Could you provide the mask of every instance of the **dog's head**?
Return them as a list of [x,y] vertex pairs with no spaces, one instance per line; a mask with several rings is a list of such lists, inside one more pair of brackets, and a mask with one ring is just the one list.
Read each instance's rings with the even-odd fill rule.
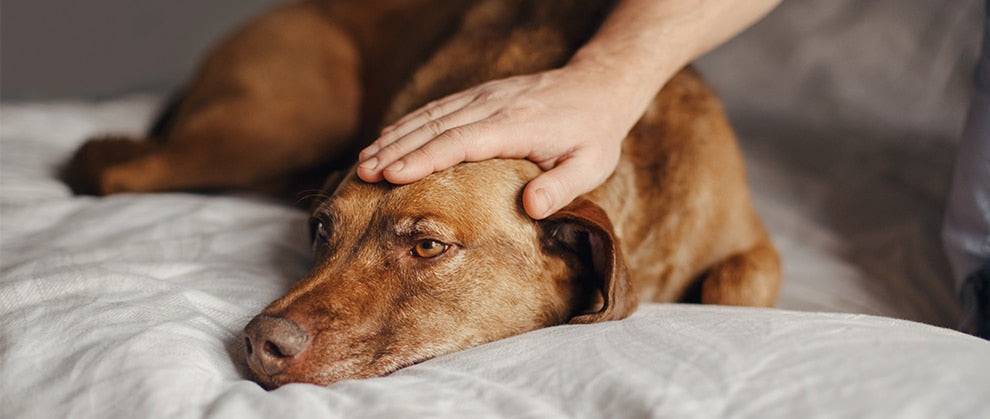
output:
[[495,160],[462,164],[409,185],[367,184],[350,174],[328,186],[329,198],[314,209],[311,224],[316,262],[310,274],[248,324],[244,334],[245,354],[256,379],[269,388],[292,382],[327,384],[343,379],[379,376],[430,358],[543,327],[564,323],[584,323],[623,318],[635,309],[636,302],[608,216],[596,205],[582,198],[544,221],[533,221],[522,211],[520,195],[524,184],[540,171],[531,163],[513,160]]

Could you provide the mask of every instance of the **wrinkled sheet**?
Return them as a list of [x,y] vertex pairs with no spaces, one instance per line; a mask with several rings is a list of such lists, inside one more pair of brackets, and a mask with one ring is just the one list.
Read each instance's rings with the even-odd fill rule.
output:
[[345,417],[784,417],[990,417],[990,343],[936,326],[953,326],[959,313],[938,239],[942,202],[954,151],[953,135],[965,109],[967,71],[976,55],[966,33],[978,34],[979,0],[962,0],[953,8],[934,0],[880,0],[876,2],[788,0],[767,21],[700,62],[700,67],[724,98],[745,150],[755,201],[782,255],[785,280],[777,310],[647,304],[627,321],[549,328],[438,358],[378,379],[342,382],[328,388],[293,384],[268,393],[247,379],[237,334],[249,319],[305,272],[310,262],[304,213],[254,196],[173,194],[73,197],[53,175],[83,137],[104,132],[140,133],[160,100],[153,96],[134,96],[99,102],[6,103],[0,114],[0,417],[213,417],[236,418]]

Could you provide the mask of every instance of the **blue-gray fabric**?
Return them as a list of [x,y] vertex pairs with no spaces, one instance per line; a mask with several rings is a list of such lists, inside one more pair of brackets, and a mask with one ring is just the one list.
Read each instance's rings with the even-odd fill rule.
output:
[[961,139],[952,184],[948,198],[943,236],[946,252],[953,269],[964,310],[964,316],[960,325],[961,330],[990,339],[990,246],[990,0],[987,1],[982,55],[976,71],[975,89],[966,126]]

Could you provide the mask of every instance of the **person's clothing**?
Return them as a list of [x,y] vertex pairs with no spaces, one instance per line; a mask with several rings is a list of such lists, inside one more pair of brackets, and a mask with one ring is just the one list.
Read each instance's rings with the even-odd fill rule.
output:
[[959,327],[960,331],[971,334],[990,340],[990,263],[988,263],[971,275],[964,282],[960,293],[964,311],[964,315]]
[[964,307],[964,317],[960,330],[975,334],[983,330],[983,337],[990,339],[986,330],[990,321],[990,222],[990,0],[988,0],[985,20],[983,49],[976,73],[975,89],[966,126],[960,141],[952,185],[948,197],[943,236],[946,253],[953,270],[957,288]]

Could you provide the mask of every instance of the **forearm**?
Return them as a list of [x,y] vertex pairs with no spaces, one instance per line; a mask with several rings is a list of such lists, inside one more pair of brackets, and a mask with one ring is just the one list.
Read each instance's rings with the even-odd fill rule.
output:
[[602,76],[610,80],[613,91],[631,106],[637,117],[657,92],[680,68],[734,36],[764,16],[778,4],[781,0],[620,0],[594,37],[574,55],[568,67],[600,72]]

